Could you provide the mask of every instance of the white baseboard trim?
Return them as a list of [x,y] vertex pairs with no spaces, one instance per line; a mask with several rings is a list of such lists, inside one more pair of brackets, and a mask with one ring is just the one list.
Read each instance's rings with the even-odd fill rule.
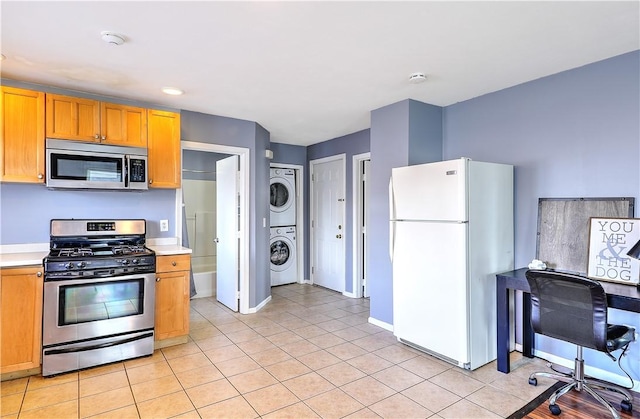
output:
[[[630,384],[629,378],[624,375],[620,375],[603,369],[592,367],[585,363],[585,375],[598,378],[627,388]],[[560,365],[573,370],[574,364],[574,359],[570,360],[559,357],[555,355],[540,351],[534,349],[534,356],[552,363],[553,364]],[[635,392],[640,392],[640,380],[634,380],[634,386],[631,390]],[[516,350],[522,351],[522,345],[516,343]]]
[[249,308],[247,315],[248,314],[253,314],[262,309],[272,298],[270,294],[266,299],[262,301],[259,305],[253,308]]
[[299,282],[302,284],[310,284],[310,285],[312,284],[311,280],[305,279],[304,279]]
[[341,294],[343,295],[350,298],[358,298],[356,294],[351,292],[346,292],[346,291]]
[[382,328],[391,332],[393,332],[393,325],[390,324],[376,319],[369,316],[368,321],[368,322],[374,325]]

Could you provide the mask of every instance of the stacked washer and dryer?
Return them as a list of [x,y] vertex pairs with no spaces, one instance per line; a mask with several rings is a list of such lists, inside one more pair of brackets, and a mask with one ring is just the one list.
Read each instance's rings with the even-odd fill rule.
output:
[[296,215],[296,181],[294,169],[270,168],[270,249],[271,285],[275,286],[297,282]]

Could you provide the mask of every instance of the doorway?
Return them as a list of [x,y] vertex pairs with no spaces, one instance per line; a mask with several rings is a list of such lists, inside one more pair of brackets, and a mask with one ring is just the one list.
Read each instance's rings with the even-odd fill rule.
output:
[[[305,181],[304,174],[304,167],[300,165],[280,163],[272,163],[269,169],[287,169],[292,170],[295,174],[295,189],[292,203],[295,207],[295,222],[291,225],[295,227],[295,235],[296,243],[295,247],[296,273],[297,283],[310,283],[310,281],[305,279],[304,272],[305,260],[304,262],[305,248],[304,199],[304,190],[303,186]],[[274,226],[273,220],[270,220],[270,227],[273,228]],[[273,274],[273,265],[270,270]],[[270,240],[270,247],[271,245],[273,240]],[[274,280],[271,285],[274,286]],[[271,205],[273,209],[273,203]]]
[[[226,267],[226,271],[238,272],[231,278],[222,278],[218,274],[216,280],[216,298],[226,300],[221,302],[233,310],[245,314],[249,313],[249,218],[248,214],[249,192],[249,149],[237,147],[186,141],[181,141],[183,153],[190,151],[213,153],[230,156],[235,156],[238,163],[237,180],[237,199],[230,203],[229,212],[237,211],[237,230],[239,239],[234,245],[237,255],[237,261],[217,258],[215,272],[221,272],[224,268],[223,264],[232,263],[234,267]],[[183,240],[183,231],[188,228],[189,220],[183,226],[183,215],[185,210],[182,200],[184,186],[188,188],[192,185],[185,185],[176,190],[176,223],[179,243]],[[215,212],[216,220],[212,220],[210,215],[201,214],[201,220],[206,220],[207,224],[216,223],[220,210],[212,207],[209,212]],[[226,296],[220,295],[219,281],[225,281],[225,290]],[[210,243],[201,243],[201,248],[208,249],[206,253],[210,253]],[[216,243],[216,254],[219,253],[219,243]],[[207,171],[217,171],[214,167]],[[235,304],[228,304],[231,299]]]
[[313,284],[344,293],[345,289],[345,239],[346,233],[344,220],[345,208],[345,153],[334,156],[310,161],[311,183],[311,206],[310,210],[311,222],[311,280]]

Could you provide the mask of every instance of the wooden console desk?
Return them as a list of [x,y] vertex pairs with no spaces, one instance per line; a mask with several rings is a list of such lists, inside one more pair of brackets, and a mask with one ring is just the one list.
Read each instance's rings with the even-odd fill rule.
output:
[[[510,346],[510,308],[509,290],[523,290],[522,324],[523,328],[523,355],[529,358],[533,357],[533,350],[534,334],[530,321],[531,310],[530,289],[524,273],[529,269],[523,268],[512,271],[504,272],[496,275],[497,283],[497,370],[508,374],[510,370],[509,350]],[[640,290],[634,286],[602,281],[601,283],[607,295],[608,307],[632,312],[640,313]]]

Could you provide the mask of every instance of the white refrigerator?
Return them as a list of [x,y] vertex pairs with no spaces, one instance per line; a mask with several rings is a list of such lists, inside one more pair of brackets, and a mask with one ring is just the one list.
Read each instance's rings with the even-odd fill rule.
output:
[[393,320],[394,334],[398,340],[465,369],[475,369],[496,359],[496,273],[514,269],[513,166],[473,161],[466,158],[459,159],[392,169],[390,185],[390,253],[393,269]]

